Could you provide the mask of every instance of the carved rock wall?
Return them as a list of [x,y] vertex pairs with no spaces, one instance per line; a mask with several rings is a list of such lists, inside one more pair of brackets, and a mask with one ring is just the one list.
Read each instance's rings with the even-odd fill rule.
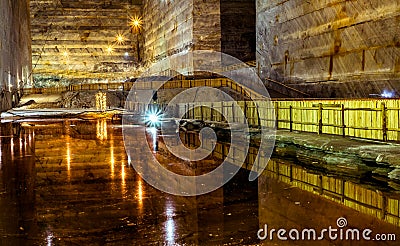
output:
[[0,96],[0,112],[9,109],[17,103],[21,94],[20,91],[23,87],[31,83],[31,51],[30,47],[31,41],[29,15],[29,0],[23,0],[13,1],[5,0],[0,0],[0,26],[3,27],[0,31],[0,85],[1,89]]
[[164,1],[150,0],[144,2],[144,18],[145,60],[150,63],[171,55],[190,50],[208,50],[221,51],[246,61],[255,60],[255,0],[186,0]]
[[189,50],[193,45],[193,0],[181,0],[169,1],[149,0],[144,2],[143,13],[144,37],[144,59],[149,63],[180,52],[184,50]]
[[[142,58],[143,46],[142,33],[130,27],[131,17],[141,16],[142,6],[142,0],[119,0],[107,1],[87,0],[83,1],[69,0],[31,0],[32,40],[32,51],[35,78],[38,82],[35,86],[46,85],[47,81],[56,83],[64,80],[68,83],[92,83],[112,81],[122,81],[129,77],[137,76],[141,68],[139,64]],[[117,35],[124,37],[121,41],[117,41]]]
[[400,86],[400,2],[388,0],[322,0],[314,1],[292,0],[257,0],[257,60],[261,68],[261,76],[283,81],[288,85],[309,93],[316,97],[369,97],[373,94],[380,94],[385,90],[394,92],[399,96]]

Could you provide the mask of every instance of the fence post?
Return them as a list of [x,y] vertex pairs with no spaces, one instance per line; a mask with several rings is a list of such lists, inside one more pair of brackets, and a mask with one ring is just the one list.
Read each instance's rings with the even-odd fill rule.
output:
[[235,122],[235,111],[234,104],[233,102],[231,106],[232,108],[232,121]]
[[257,120],[257,125],[260,129],[261,127],[261,120],[259,110],[258,104],[256,103],[255,102],[255,107],[257,115],[256,114]]
[[[222,116],[223,118],[225,114],[224,111],[225,104],[224,106],[224,101],[222,101],[221,104],[221,122],[222,120]],[[225,119],[226,120],[228,117],[225,118]]]
[[210,114],[211,121],[213,121],[213,103],[211,103]]
[[319,103],[318,114],[318,134],[322,134],[323,122],[322,116],[323,108],[322,103]]
[[280,172],[280,167],[279,162],[275,162],[276,166],[276,172],[278,181],[279,180]]
[[340,180],[342,181],[341,188],[341,202],[344,203],[345,201],[345,185],[346,181],[344,179]]
[[244,100],[244,116],[245,116],[243,120],[244,122],[243,121],[244,125],[246,123],[246,119],[250,118],[247,116],[247,102],[248,101]]
[[387,110],[386,106],[384,102],[382,102],[382,125],[383,137],[383,141],[387,141]]
[[343,103],[341,106],[341,110],[342,126],[342,136],[345,137],[345,131],[346,127],[345,122],[345,108]]
[[323,195],[323,179],[322,175],[319,175],[319,194],[322,195]]
[[290,105],[289,110],[289,118],[290,128],[290,132],[294,131],[293,130],[293,117],[292,113],[293,107],[294,106]]
[[279,102],[277,101],[275,102],[275,106],[276,122],[276,129],[279,130]]
[[384,220],[386,216],[387,204],[387,199],[385,195],[383,193],[382,195],[382,206],[381,215],[381,219]]

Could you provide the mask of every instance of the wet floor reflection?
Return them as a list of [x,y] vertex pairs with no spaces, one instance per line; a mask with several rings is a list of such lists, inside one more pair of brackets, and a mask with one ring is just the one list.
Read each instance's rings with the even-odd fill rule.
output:
[[[70,120],[66,121],[34,122],[19,124],[1,124],[1,204],[0,245],[183,245],[217,245],[231,243],[254,243],[258,241],[254,232],[258,229],[257,208],[257,183],[250,183],[243,187],[240,183],[248,176],[245,172],[229,185],[208,195],[196,197],[176,197],[161,192],[148,185],[129,165],[124,148],[121,127],[104,121],[88,122]],[[237,226],[238,222],[241,226],[239,233]],[[244,194],[252,194],[243,199]],[[25,138],[28,141],[25,148]]]
[[0,240],[0,245],[23,245],[26,239],[37,232],[35,198],[35,175],[36,177],[35,163],[33,151],[34,147],[33,137],[33,132],[23,128],[18,124],[8,124],[0,126],[0,152],[1,154],[0,165],[0,231],[1,235]]
[[[129,166],[130,160],[126,157],[121,127],[102,120],[89,122],[74,120],[47,121],[16,124],[7,123],[1,125],[0,152],[0,245],[230,245],[252,245],[256,244],[275,245],[291,245],[295,243],[272,240],[258,241],[256,232],[267,224],[271,228],[311,228],[320,229],[336,223],[337,218],[345,217],[353,228],[369,228],[376,233],[399,233],[399,200],[394,192],[379,191],[379,187],[364,186],[353,181],[316,172],[283,160],[274,160],[268,166],[268,171],[256,182],[248,182],[248,171],[242,170],[227,185],[209,194],[195,197],[179,197],[166,194],[151,187]],[[163,156],[165,146],[154,131],[150,144],[158,158],[177,168],[180,164],[168,156]],[[219,142],[214,158],[210,158],[199,167],[202,171],[211,170],[219,162],[213,163],[226,152]],[[318,242],[296,241],[296,245],[355,245],[349,241],[322,240]],[[186,168],[185,174],[199,174]],[[198,139],[192,136],[185,139]]]
[[174,207],[175,207],[173,201],[172,201],[168,199],[166,202],[165,208],[165,212],[167,220],[165,223],[165,242],[169,244],[174,245],[175,243],[175,223],[174,218],[175,214]]
[[[398,245],[398,238],[400,234],[400,227],[388,223],[378,218],[358,211],[345,205],[312,193],[287,182],[279,181],[275,178],[271,178],[272,173],[259,177],[259,227],[265,229],[260,233],[266,239],[262,241],[262,245],[293,245],[294,241],[298,245]],[[396,234],[396,241],[391,240],[383,242],[376,242],[374,236],[378,234]],[[280,240],[277,235],[277,231],[281,229],[287,230],[285,236],[287,240]],[[362,232],[365,230],[371,230],[370,240],[364,240]],[[338,220],[343,220],[347,222],[343,227],[339,227]],[[315,236],[307,234],[310,229],[315,230]],[[333,229],[331,234],[327,233],[330,227]],[[354,230],[357,230],[357,234],[352,235]],[[289,234],[289,231],[294,231],[294,233]],[[307,231],[303,235],[303,229]]]

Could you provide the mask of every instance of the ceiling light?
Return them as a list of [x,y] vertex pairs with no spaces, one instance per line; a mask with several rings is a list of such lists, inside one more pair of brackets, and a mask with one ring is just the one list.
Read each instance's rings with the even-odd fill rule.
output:
[[113,46],[110,45],[106,48],[107,52],[108,54],[109,52],[109,54],[113,52],[114,50]]
[[142,25],[142,18],[137,16],[133,16],[135,17],[131,17],[130,20],[130,26],[134,29],[140,29],[140,28]]
[[124,43],[126,39],[125,38],[122,34],[118,34],[116,37],[116,41],[119,45],[120,44]]

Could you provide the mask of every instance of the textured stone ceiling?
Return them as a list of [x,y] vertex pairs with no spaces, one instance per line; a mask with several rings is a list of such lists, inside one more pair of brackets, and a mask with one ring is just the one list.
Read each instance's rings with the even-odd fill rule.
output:
[[[135,76],[141,56],[141,46],[142,40],[140,32],[131,28],[130,23],[130,17],[141,17],[141,0],[118,0],[108,1],[86,0],[31,0],[31,19],[33,75],[37,78],[53,77],[93,81],[100,80],[119,80]],[[118,42],[116,38],[119,33],[124,36],[124,42]],[[112,52],[108,47],[112,46]]]

